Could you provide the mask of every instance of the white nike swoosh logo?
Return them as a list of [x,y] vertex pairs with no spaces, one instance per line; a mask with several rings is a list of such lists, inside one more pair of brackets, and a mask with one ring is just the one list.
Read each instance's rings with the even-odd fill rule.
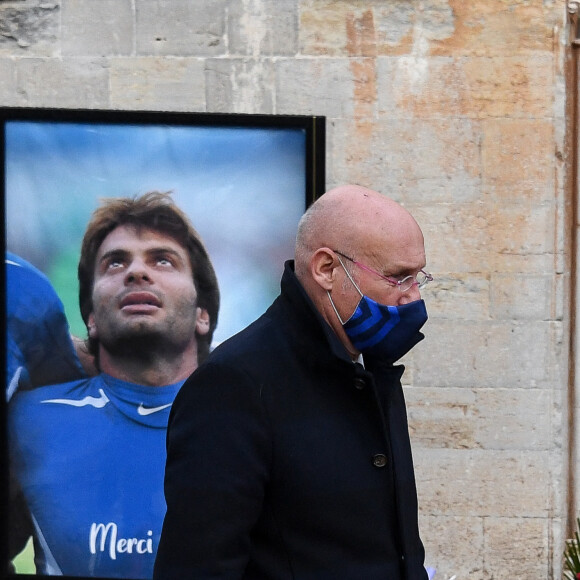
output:
[[171,403],[160,406],[147,408],[142,405],[144,404],[140,404],[137,410],[139,415],[144,416],[145,416],[158,412],[171,406]]
[[88,396],[80,400],[76,399],[56,399],[44,400],[40,403],[53,403],[69,405],[75,407],[92,406],[96,408],[102,408],[110,401],[102,389],[98,389],[101,396],[99,398],[91,396]]

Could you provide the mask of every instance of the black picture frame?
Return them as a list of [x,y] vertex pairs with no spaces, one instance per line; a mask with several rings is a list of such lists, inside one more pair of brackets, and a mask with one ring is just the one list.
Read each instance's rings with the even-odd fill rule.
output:
[[[300,215],[325,189],[325,118],[320,116],[56,109],[0,107],[0,185],[4,202],[3,239],[4,249],[16,253],[47,274],[60,294],[57,272],[69,271],[89,216],[101,197],[136,195],[149,190],[172,191],[176,203],[187,213],[206,244],[218,276],[223,300],[215,340],[221,342],[257,317],[278,293],[283,260],[292,258],[293,238]],[[2,396],[1,468],[0,549],[2,571],[9,575],[8,543],[10,531],[8,504],[9,463],[6,426],[8,405]],[[244,307],[243,301],[227,305],[235,283],[239,294],[252,295],[252,310]],[[241,311],[246,315],[220,333],[225,321]],[[68,318],[75,307],[62,295]],[[14,579],[37,578],[36,574],[17,573]],[[217,256],[222,251],[229,256],[221,265]],[[61,282],[62,289],[70,287],[70,277]],[[3,308],[1,323],[6,329],[6,312]],[[47,255],[58,265],[51,271]],[[6,351],[2,350],[2,366],[6,369]],[[227,248],[240,252],[233,259]],[[5,291],[5,268],[0,277]],[[258,264],[269,272],[257,273]],[[230,207],[234,200],[240,206]]]

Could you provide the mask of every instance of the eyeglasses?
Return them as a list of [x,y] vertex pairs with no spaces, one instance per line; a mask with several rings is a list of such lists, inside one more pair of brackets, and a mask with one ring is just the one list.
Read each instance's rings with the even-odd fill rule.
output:
[[418,288],[423,288],[428,282],[433,281],[433,276],[421,269],[416,276],[409,275],[401,280],[397,280],[383,275],[371,268],[336,250],[332,250],[337,254],[350,261],[359,267],[378,276],[392,285],[397,287],[400,292],[406,292],[414,286],[418,286]]

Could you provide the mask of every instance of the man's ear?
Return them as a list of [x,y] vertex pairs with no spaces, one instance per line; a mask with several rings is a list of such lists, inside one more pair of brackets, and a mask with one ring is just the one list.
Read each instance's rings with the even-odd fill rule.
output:
[[323,247],[315,251],[310,260],[310,270],[313,280],[325,291],[331,291],[336,277],[336,271],[337,263],[334,252],[328,248]]
[[210,317],[206,309],[198,307],[196,309],[196,335],[204,335],[208,333],[210,329]]
[[98,337],[98,332],[94,318],[94,316],[92,312],[88,317],[87,322],[87,329],[89,338],[93,339],[97,339]]

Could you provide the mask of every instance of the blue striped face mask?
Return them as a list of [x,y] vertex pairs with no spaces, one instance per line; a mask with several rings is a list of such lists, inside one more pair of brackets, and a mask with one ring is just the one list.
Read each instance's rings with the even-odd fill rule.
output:
[[424,336],[419,331],[428,319],[425,303],[422,299],[399,306],[389,306],[378,303],[363,294],[341,261],[343,267],[348,277],[362,297],[355,310],[348,320],[343,321],[336,308],[329,292],[327,292],[332,306],[350,341],[359,352],[381,359],[390,364],[395,362],[415,346]]

